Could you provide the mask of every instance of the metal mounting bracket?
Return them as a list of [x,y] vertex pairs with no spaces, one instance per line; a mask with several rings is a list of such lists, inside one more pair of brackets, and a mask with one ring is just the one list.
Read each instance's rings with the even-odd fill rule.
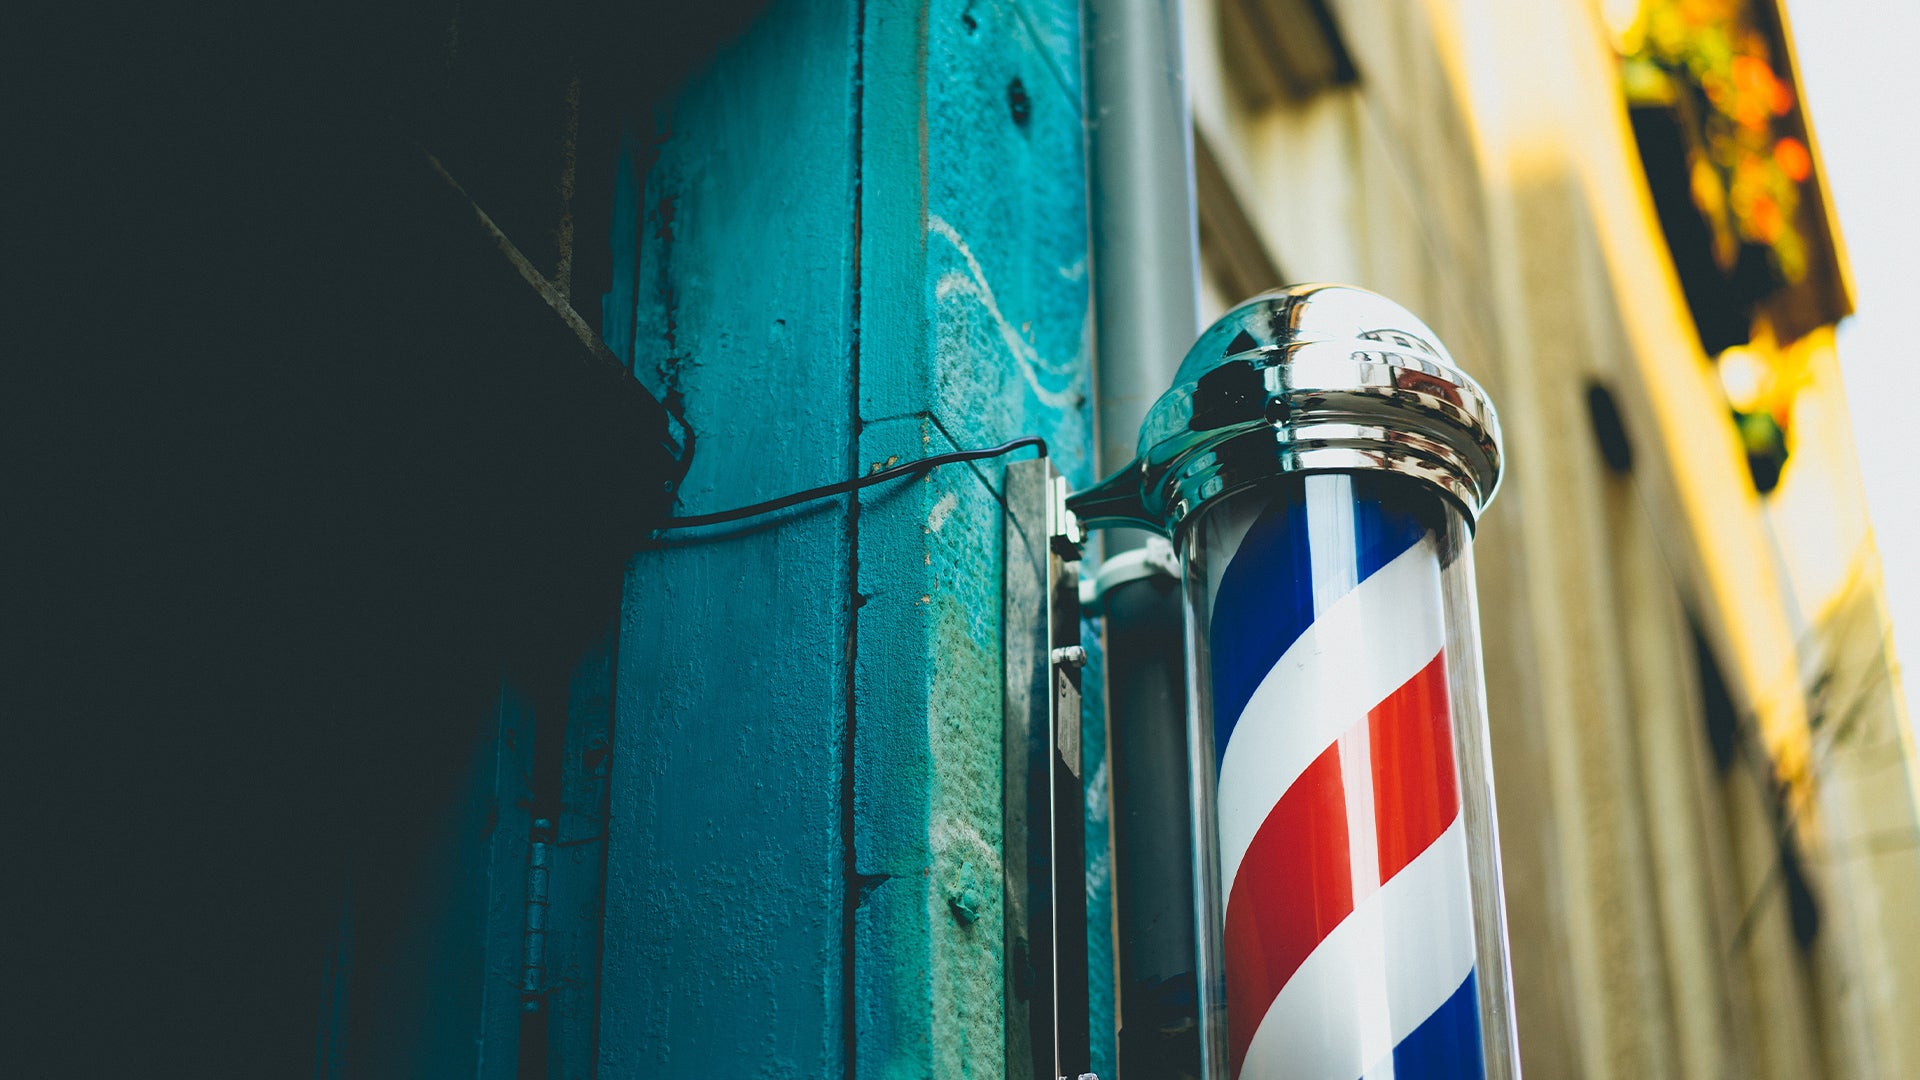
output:
[[1103,560],[1091,576],[1082,576],[1079,585],[1079,600],[1082,608],[1088,615],[1105,615],[1105,596],[1115,588],[1132,581],[1155,577],[1165,577],[1178,582],[1180,575],[1179,559],[1170,542],[1159,536],[1149,535],[1142,546],[1129,549]]
[[1084,798],[1081,737],[1082,670],[1087,656],[1081,639],[1079,570],[1083,540],[1077,519],[1066,507],[1067,483],[1048,460],[1010,463],[1006,472],[1006,567],[1004,583],[1004,806],[1007,994],[1006,1075],[1024,1080],[1083,1077],[1090,1069]]

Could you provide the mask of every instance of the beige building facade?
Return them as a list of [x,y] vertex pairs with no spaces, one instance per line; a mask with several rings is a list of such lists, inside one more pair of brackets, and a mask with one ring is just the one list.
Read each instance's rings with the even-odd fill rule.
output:
[[[1204,318],[1281,281],[1341,280],[1392,296],[1421,314],[1497,400],[1511,468],[1476,542],[1520,1041],[1525,1069],[1534,1077],[1900,1077],[1920,1072],[1920,834],[1914,761],[1828,324],[1775,338],[1762,312],[1747,346],[1766,351],[1766,377],[1787,386],[1792,454],[1765,496],[1728,405],[1744,354],[1708,355],[1657,212],[1623,92],[1622,59],[1647,17],[1633,6],[1570,0],[1191,0],[1184,15],[1201,224]],[[1845,260],[1834,238],[1826,266],[1844,302]],[[1832,237],[1832,212],[1816,196],[1802,212]],[[1791,85],[1790,46],[1777,65]],[[1786,38],[1778,11],[1760,12]]]

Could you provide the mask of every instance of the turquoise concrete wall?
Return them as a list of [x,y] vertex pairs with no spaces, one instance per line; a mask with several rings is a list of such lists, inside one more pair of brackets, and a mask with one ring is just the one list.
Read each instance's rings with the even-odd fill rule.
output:
[[[972,1077],[1004,1074],[1001,854],[1001,462],[982,462],[736,527],[675,536],[631,561],[615,646],[605,940],[598,1056],[604,1075]],[[1092,480],[1085,166],[1078,4],[1056,0],[841,4],[778,2],[628,140],[614,222],[615,286],[604,300],[605,335],[645,382],[682,411],[696,438],[692,469],[678,497],[684,514],[731,507],[933,453],[1040,433],[1075,485]],[[1096,1064],[1112,1075],[1104,740],[1096,707],[1087,738]]]

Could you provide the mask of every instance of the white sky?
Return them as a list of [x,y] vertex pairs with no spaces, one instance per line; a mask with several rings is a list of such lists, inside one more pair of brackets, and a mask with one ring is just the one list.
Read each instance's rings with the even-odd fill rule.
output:
[[1854,275],[1857,313],[1839,329],[1838,348],[1865,491],[1883,565],[1911,718],[1920,660],[1920,488],[1912,462],[1920,459],[1920,328],[1911,323],[1920,291],[1920,51],[1920,0],[1789,0],[1788,6],[1807,106]]

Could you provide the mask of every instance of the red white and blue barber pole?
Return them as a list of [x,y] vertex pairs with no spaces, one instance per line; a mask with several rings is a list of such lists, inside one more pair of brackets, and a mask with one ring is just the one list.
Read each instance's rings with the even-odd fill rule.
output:
[[1240,304],[1203,335],[1143,427],[1139,462],[1074,502],[1083,521],[1154,525],[1173,537],[1182,557],[1188,609],[1190,717],[1204,1062],[1209,1080],[1330,1080],[1513,1077],[1518,1075],[1472,571],[1471,528],[1499,481],[1499,428],[1489,400],[1416,317],[1378,295],[1339,286],[1300,286]]
[[1276,492],[1252,491],[1209,511],[1191,533],[1205,580],[1215,761],[1219,874],[1225,899],[1223,941],[1230,1073],[1247,1077],[1476,1077],[1485,1076],[1468,842],[1451,686],[1479,675],[1460,671],[1448,648],[1443,561],[1459,567],[1459,544],[1438,501],[1409,481],[1391,476],[1312,474],[1293,479]]

